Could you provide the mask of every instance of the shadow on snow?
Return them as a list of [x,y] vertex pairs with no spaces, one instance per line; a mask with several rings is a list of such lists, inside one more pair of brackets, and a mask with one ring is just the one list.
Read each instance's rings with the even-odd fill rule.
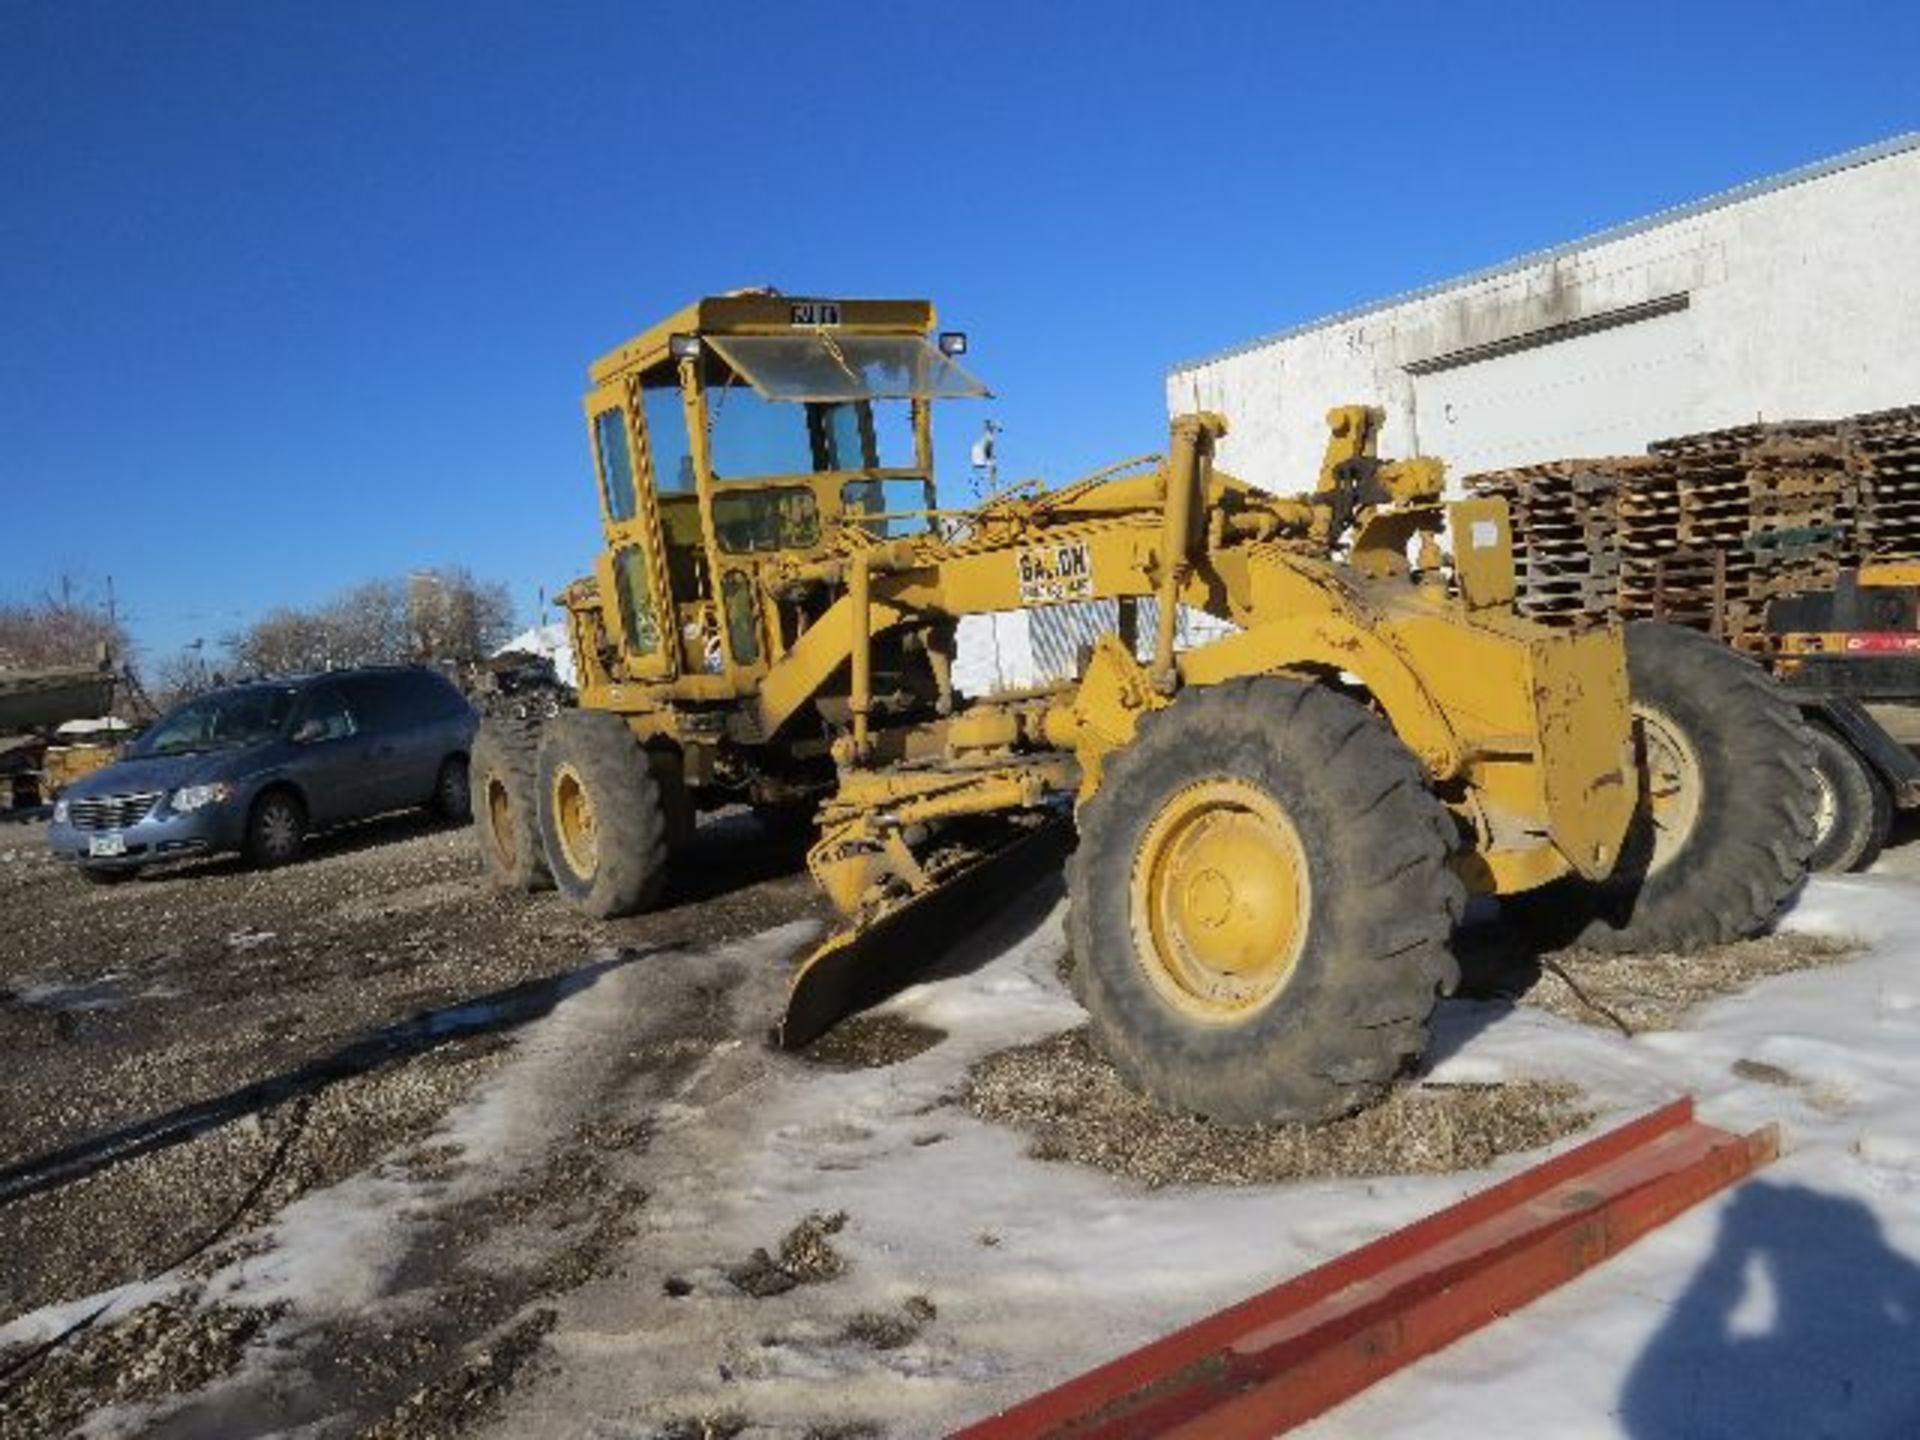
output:
[[1888,1244],[1872,1211],[1856,1200],[1759,1178],[1738,1188],[1724,1210],[1714,1248],[1636,1361],[1625,1383],[1618,1412],[1622,1431],[1636,1440],[1750,1440],[1754,1437],[1884,1437],[1920,1435],[1920,1267]]

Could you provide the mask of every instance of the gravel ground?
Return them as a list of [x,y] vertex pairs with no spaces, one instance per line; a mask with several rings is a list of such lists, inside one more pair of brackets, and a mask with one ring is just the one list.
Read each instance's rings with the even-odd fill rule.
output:
[[971,1071],[963,1100],[974,1114],[1027,1132],[1035,1158],[1081,1163],[1155,1187],[1173,1184],[1264,1184],[1333,1176],[1433,1173],[1484,1167],[1501,1154],[1539,1147],[1581,1130],[1594,1118],[1579,1106],[1576,1087],[1533,1080],[1494,1085],[1401,1085],[1379,1106],[1322,1126],[1272,1125],[1250,1130],[1219,1126],[1197,1117],[1168,1114],[1126,1086],[1084,1027],[991,1056]]
[[[775,842],[744,814],[707,825],[666,908],[628,921],[591,922],[547,896],[500,896],[481,883],[468,832],[401,816],[320,840],[301,864],[264,874],[222,860],[178,867],[114,887],[92,887],[47,856],[40,826],[0,826],[0,1048],[10,1059],[0,1125],[0,1320],[165,1273],[178,1291],[86,1331],[44,1358],[0,1346],[0,1434],[60,1434],[100,1408],[193,1391],[231,1368],[275,1315],[256,1308],[195,1303],[199,1285],[246,1253],[247,1233],[300,1197],[398,1153],[413,1170],[431,1174],[440,1157],[407,1151],[502,1063],[514,1025],[539,1016],[606,965],[722,944],[790,919],[825,916],[793,845]],[[538,1299],[590,1275],[645,1197],[608,1175],[605,1155],[644,1146],[644,1134],[586,1125],[556,1146],[546,1166],[441,1217],[410,1261],[405,1286],[439,1301],[406,1333],[339,1331],[300,1405],[337,1421],[327,1432],[401,1437],[444,1434],[484,1406],[540,1343]],[[509,1283],[462,1273],[462,1256],[528,1226],[564,1237]],[[631,1055],[634,1069],[684,1063],[681,1046]],[[188,1413],[178,1434],[210,1433]]]
[[1616,955],[1572,949],[1541,952],[1527,944],[1524,935],[1494,923],[1463,931],[1455,940],[1463,971],[1462,992],[1480,998],[1506,999],[1543,1009],[1577,1023],[1612,1028],[1628,1035],[1675,1028],[1690,1011],[1716,997],[1735,993],[1769,976],[1839,964],[1860,951],[1861,945],[1822,936],[1785,931],[1689,954],[1659,953]]

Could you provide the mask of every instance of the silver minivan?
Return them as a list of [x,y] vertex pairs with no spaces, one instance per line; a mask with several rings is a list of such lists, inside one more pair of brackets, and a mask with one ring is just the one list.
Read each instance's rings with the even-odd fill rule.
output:
[[124,879],[156,861],[237,851],[259,866],[282,865],[296,857],[310,832],[414,806],[428,805],[449,818],[465,820],[468,806],[467,756],[478,718],[455,686],[437,671],[411,665],[350,670],[232,687],[185,702],[158,721],[113,763],[73,784],[55,803],[48,841],[56,856],[76,864],[84,877],[104,883]]

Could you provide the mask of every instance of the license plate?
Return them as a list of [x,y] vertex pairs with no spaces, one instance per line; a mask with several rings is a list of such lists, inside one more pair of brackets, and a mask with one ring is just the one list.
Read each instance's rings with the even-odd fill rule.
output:
[[90,837],[88,850],[89,856],[94,858],[123,856],[126,852],[126,841],[123,835],[115,833]]

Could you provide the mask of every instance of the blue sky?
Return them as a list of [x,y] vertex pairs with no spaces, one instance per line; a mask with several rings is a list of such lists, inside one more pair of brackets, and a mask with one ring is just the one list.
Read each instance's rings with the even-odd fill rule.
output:
[[[64,570],[114,588],[152,659],[265,611],[419,565],[458,564],[509,582],[524,605],[584,570],[598,541],[579,402],[588,360],[696,294],[757,282],[815,294],[926,294],[975,339],[972,363],[996,388],[1006,472],[1060,479],[1160,443],[1165,367],[1254,335],[1572,237],[1919,125],[1920,5],[1411,5],[495,3],[149,4],[14,0],[0,9],[0,509],[8,536],[0,599],[28,595]],[[946,431],[964,442],[987,411],[974,410]],[[963,476],[964,454],[947,447],[946,478]]]

